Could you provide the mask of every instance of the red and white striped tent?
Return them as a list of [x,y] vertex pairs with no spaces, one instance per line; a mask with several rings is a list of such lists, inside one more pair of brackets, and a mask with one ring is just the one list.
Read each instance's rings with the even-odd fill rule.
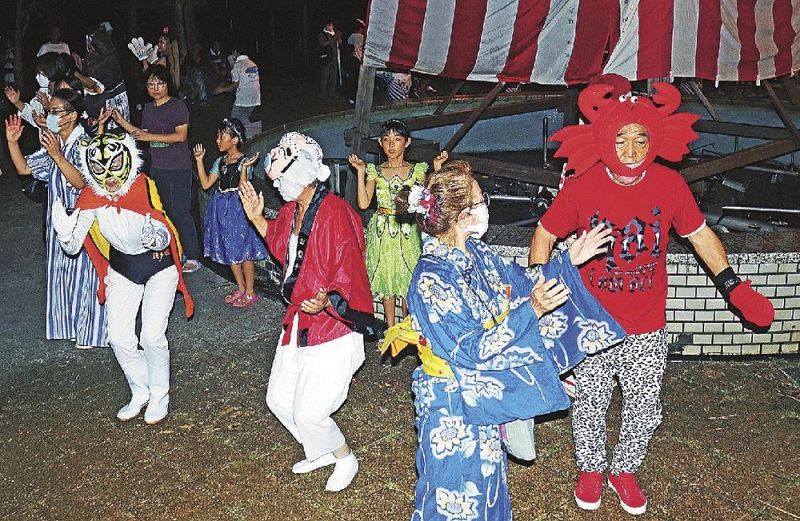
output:
[[372,0],[369,7],[364,65],[412,71],[453,78],[488,81],[529,82],[544,84],[572,84],[588,82],[605,73],[617,73],[632,80],[671,77],[693,77],[722,81],[749,81],[779,77],[800,69],[800,0]]

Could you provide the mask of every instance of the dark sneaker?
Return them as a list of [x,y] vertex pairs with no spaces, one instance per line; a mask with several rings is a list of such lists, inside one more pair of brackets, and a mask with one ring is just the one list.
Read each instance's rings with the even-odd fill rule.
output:
[[588,510],[595,510],[599,508],[601,501],[603,482],[603,473],[599,472],[593,472],[581,471],[575,489],[574,495],[576,503],[581,509]]
[[610,487],[616,492],[619,497],[621,507],[628,513],[632,515],[639,515],[645,513],[647,502],[646,496],[639,486],[637,482],[635,473],[630,473],[622,472],[617,475],[613,474],[608,474],[608,482]]

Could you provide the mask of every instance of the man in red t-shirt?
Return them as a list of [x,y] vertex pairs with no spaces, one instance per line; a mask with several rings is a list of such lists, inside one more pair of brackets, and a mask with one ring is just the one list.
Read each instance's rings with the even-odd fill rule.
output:
[[608,467],[606,460],[606,414],[612,392],[613,378],[617,376],[624,396],[619,439],[613,453],[608,480],[620,499],[622,508],[632,514],[645,513],[647,500],[636,480],[636,473],[644,459],[650,439],[661,420],[660,389],[668,351],[665,314],[667,290],[666,256],[670,229],[689,240],[725,298],[740,311],[746,321],[765,328],[775,316],[771,303],[734,274],[722,245],[715,233],[708,227],[683,177],[678,172],[652,162],[657,155],[676,162],[688,151],[686,144],[698,136],[690,127],[699,117],[691,114],[672,114],[680,102],[680,93],[669,84],[658,84],[653,100],[629,95],[630,83],[617,77],[610,85],[592,85],[580,94],[579,105],[591,124],[566,127],[553,136],[553,140],[563,142],[556,156],[568,157],[567,168],[576,170],[540,221],[532,240],[529,262],[546,263],[557,238],[564,238],[574,231],[581,234],[602,223],[614,230],[606,255],[591,260],[579,268],[585,285],[629,334],[623,343],[591,356],[575,368],[576,392],[572,418],[576,460],[580,473],[574,496],[580,508],[594,510],[600,506],[603,477]]

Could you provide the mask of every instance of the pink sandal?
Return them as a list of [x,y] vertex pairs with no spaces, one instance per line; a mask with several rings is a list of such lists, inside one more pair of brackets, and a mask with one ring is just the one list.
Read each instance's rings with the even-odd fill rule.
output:
[[236,301],[238,300],[245,294],[244,291],[238,289],[233,292],[225,296],[224,301],[228,304],[232,304]]
[[261,298],[255,294],[250,295],[244,294],[242,296],[231,304],[233,307],[240,308],[245,308],[250,306],[256,303]]

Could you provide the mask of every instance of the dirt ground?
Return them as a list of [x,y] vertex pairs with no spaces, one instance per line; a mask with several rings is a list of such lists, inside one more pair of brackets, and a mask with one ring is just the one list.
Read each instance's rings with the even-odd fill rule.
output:
[[[12,520],[408,520],[413,506],[415,437],[409,377],[417,361],[409,356],[392,365],[380,360],[373,344],[367,346],[367,360],[353,381],[349,398],[336,417],[360,461],[361,470],[351,486],[337,495],[325,492],[326,469],[298,476],[289,467],[303,456],[300,448],[265,407],[264,392],[284,305],[269,298],[246,310],[235,310],[221,303],[232,284],[207,268],[187,277],[198,310],[193,320],[184,320],[182,302],[177,301],[168,332],[172,356],[171,414],[158,426],[146,426],[141,419],[122,424],[113,415],[128,397],[127,386],[109,348],[78,352],[68,341],[44,341],[44,253],[39,237],[40,208],[19,194],[17,178],[7,171],[0,179],[1,267],[0,307],[0,518]],[[800,359],[670,361],[664,381],[664,421],[655,436],[639,478],[649,496],[648,512],[641,519],[800,520]],[[611,489],[604,489],[604,503],[596,513],[586,513],[575,507],[572,497],[575,475],[569,418],[565,412],[537,425],[538,460],[530,465],[511,463],[509,477],[515,520],[611,520],[627,518]],[[297,98],[295,89],[269,84],[262,113],[265,128],[302,116],[348,107],[346,100],[334,103]],[[214,126],[226,109],[224,100],[215,100],[203,107],[193,107],[192,140],[211,142]],[[611,413],[610,439],[616,438],[620,402],[617,390]]]

